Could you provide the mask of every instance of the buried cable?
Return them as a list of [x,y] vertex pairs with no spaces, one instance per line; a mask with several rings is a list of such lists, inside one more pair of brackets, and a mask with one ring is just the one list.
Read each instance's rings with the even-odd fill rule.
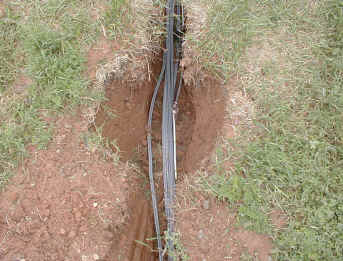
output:
[[148,123],[148,132],[147,139],[148,147],[149,169],[149,177],[151,193],[153,210],[154,218],[155,229],[156,233],[158,249],[159,257],[159,261],[163,261],[162,248],[162,243],[160,229],[159,219],[158,214],[158,210],[156,194],[154,181],[153,170],[153,164],[152,141],[151,132],[152,118],[153,112],[158,91],[162,81],[165,72],[166,56],[167,55],[163,55],[163,63],[161,71],[153,94],[151,103],[150,105]]
[[[174,231],[174,212],[173,208],[175,189],[175,168],[174,161],[173,128],[172,106],[174,98],[174,73],[175,75],[174,66],[174,34],[173,30],[174,24],[174,12],[175,0],[169,0],[168,3],[167,16],[168,16],[166,45],[167,49],[167,57],[165,81],[165,85],[163,99],[162,126],[162,141],[163,163],[163,171],[164,193],[165,210],[167,221],[167,248],[170,254],[174,252],[174,244],[172,239],[172,235]],[[174,257],[168,254],[168,260],[173,261]]]

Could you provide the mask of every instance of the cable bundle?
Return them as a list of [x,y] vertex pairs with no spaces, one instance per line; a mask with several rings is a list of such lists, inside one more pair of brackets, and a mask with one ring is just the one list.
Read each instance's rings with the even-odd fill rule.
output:
[[[173,241],[174,225],[175,220],[173,206],[175,194],[175,181],[177,177],[176,168],[176,153],[175,118],[177,102],[180,93],[182,78],[181,73],[178,90],[176,92],[176,83],[181,55],[181,50],[182,40],[181,40],[183,21],[183,9],[179,3],[176,7],[176,32],[174,32],[175,12],[175,0],[168,0],[167,12],[167,22],[166,27],[167,29],[166,50],[163,57],[163,63],[160,75],[155,88],[152,99],[149,112],[148,126],[149,132],[147,137],[148,145],[149,169],[149,175],[152,199],[155,228],[157,236],[158,249],[159,253],[159,261],[163,260],[162,246],[158,213],[156,194],[154,185],[153,168],[152,142],[151,131],[152,117],[154,106],[159,88],[164,77],[163,109],[162,112],[162,142],[163,164],[163,174],[164,192],[165,212],[167,220],[167,248],[171,254],[174,252],[174,245]],[[174,257],[169,255],[167,260],[173,261]]]

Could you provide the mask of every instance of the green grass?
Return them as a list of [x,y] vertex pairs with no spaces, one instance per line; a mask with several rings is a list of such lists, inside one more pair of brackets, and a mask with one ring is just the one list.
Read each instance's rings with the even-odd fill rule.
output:
[[[343,179],[341,173],[343,158],[343,93],[342,88],[343,66],[343,7],[341,1],[335,0],[311,1],[293,0],[231,0],[203,1],[208,7],[207,25],[200,38],[188,39],[199,56],[199,60],[204,68],[214,71],[220,78],[229,79],[234,73],[242,77],[241,85],[255,105],[254,128],[245,133],[256,135],[247,137],[242,131],[240,138],[226,142],[218,156],[218,172],[208,180],[204,180],[207,189],[238,210],[238,224],[261,233],[269,233],[274,240],[274,260],[339,260],[343,258],[343,197]],[[110,39],[124,39],[148,28],[158,37],[164,33],[160,25],[141,23],[142,27],[123,29],[134,17],[126,1],[120,0],[103,1],[107,11],[98,21],[91,20],[90,11],[94,1],[66,0],[62,1],[52,0],[44,1],[30,0],[25,1],[9,1],[5,17],[0,18],[0,96],[1,100],[0,117],[0,189],[8,180],[12,171],[26,155],[25,147],[30,143],[42,149],[51,139],[52,126],[42,119],[47,114],[70,111],[77,106],[99,98],[98,94],[91,91],[87,78],[83,75],[86,60],[85,55],[89,46],[104,29]],[[15,94],[13,85],[19,73],[25,73],[33,82],[23,94]],[[288,225],[280,230],[271,224],[270,211],[279,208],[288,218]],[[90,145],[90,150],[107,143],[96,132],[84,137]],[[219,165],[228,158],[235,161],[235,168],[228,172]],[[143,34],[141,39],[128,39],[129,46],[145,40]],[[117,154],[109,156],[117,162]]]
[[[343,58],[342,31],[343,19],[343,5],[341,1],[333,0],[316,2],[275,0],[273,1],[250,1],[252,25],[248,28],[253,36],[246,55],[240,59],[236,71],[241,77],[241,85],[255,105],[254,128],[246,137],[243,131],[238,138],[228,141],[223,149],[225,153],[218,155],[218,174],[205,181],[205,187],[220,199],[227,201],[238,210],[238,225],[263,233],[270,234],[274,240],[273,260],[343,260],[343,178],[342,174],[343,152]],[[271,210],[279,209],[288,217],[288,224],[280,229],[272,225],[270,216]],[[235,168],[228,172],[219,166],[223,160],[235,161]]]
[[[48,124],[43,118],[48,115],[54,117],[61,113],[71,113],[80,105],[93,105],[100,102],[104,96],[103,90],[94,90],[85,73],[87,59],[86,55],[89,48],[98,38],[102,34],[108,39],[114,39],[130,46],[130,42],[136,48],[139,41],[133,44],[133,40],[127,38],[142,34],[142,39],[138,39],[145,42],[145,29],[149,28],[154,31],[155,26],[151,26],[148,22],[151,16],[137,12],[145,12],[144,8],[138,8],[133,16],[133,9],[129,1],[123,0],[82,1],[78,0],[31,0],[23,1],[15,0],[6,2],[4,17],[0,18],[0,92],[1,98],[0,121],[0,188],[4,187],[11,175],[12,171],[26,155],[26,146],[30,144],[43,148],[50,141],[53,128],[53,123]],[[31,80],[29,86],[25,86],[24,90],[17,92],[16,79],[23,76]],[[109,112],[113,118],[114,113]]]
[[187,251],[182,243],[180,233],[178,232],[176,232],[171,235],[169,234],[165,231],[165,235],[164,238],[166,247],[169,240],[173,240],[172,241],[174,245],[174,249],[173,250],[167,249],[166,250],[169,256],[171,256],[175,259],[173,260],[184,261],[188,261],[190,258],[187,253]]
[[[8,181],[12,172],[18,164],[26,155],[26,146],[31,144],[43,149],[51,139],[53,123],[48,123],[43,119],[47,116],[55,117],[62,113],[71,113],[80,105],[92,106],[103,100],[104,95],[103,91],[93,88],[85,73],[87,59],[86,55],[91,45],[98,39],[101,33],[107,38],[122,41],[132,32],[136,33],[140,27],[134,28],[132,9],[128,1],[122,0],[83,1],[79,0],[49,0],[45,1],[35,0],[15,1],[7,1],[5,16],[0,19],[0,95],[1,100],[0,119],[0,190]],[[106,157],[117,161],[117,155],[108,155],[107,147],[116,145],[100,142],[93,144],[96,139],[90,134],[91,143],[97,148],[101,145]],[[29,78],[31,83],[18,93],[16,79],[23,76]],[[115,117],[114,113],[109,111],[110,116]]]
[[[235,71],[238,61],[252,36],[250,14],[250,0],[240,0],[234,1],[228,0],[212,1],[200,0],[195,3],[196,6],[202,7],[204,14],[196,9],[194,11],[195,20],[191,22],[190,27],[197,27],[199,22],[205,21],[205,25],[196,32],[186,33],[186,43],[191,47],[194,57],[191,58],[199,64],[202,68],[213,73],[223,79],[228,79],[229,75]],[[186,7],[194,5],[193,1],[186,1]]]
[[[42,148],[50,141],[52,127],[42,118],[45,116],[67,111],[71,112],[74,107],[83,104],[89,104],[90,100],[97,100],[100,96],[91,90],[87,78],[83,75],[86,61],[86,52],[90,44],[94,42],[99,32],[99,26],[98,21],[93,21],[89,19],[88,7],[89,3],[75,0],[61,1],[51,0],[43,2],[33,0],[24,2],[13,1],[7,5],[7,13],[0,21],[1,30],[0,53],[1,66],[0,71],[0,91],[3,105],[0,114],[1,123],[0,130],[0,188],[7,183],[13,169],[26,155],[25,145],[32,144]],[[16,96],[13,84],[18,74],[19,70],[32,80],[31,86],[26,86],[25,92]]]
[[13,82],[16,76],[17,70],[16,63],[15,49],[16,51],[18,32],[18,26],[17,22],[18,18],[10,9],[6,9],[6,16],[0,20],[0,91],[4,91],[6,86],[7,86]]
[[106,10],[104,15],[101,20],[106,36],[111,39],[115,39],[120,41],[123,48],[127,49],[128,53],[133,53],[144,50],[150,52],[156,49],[160,52],[161,37],[164,33],[164,25],[162,22],[162,13],[164,6],[161,0],[156,0],[149,2],[141,1],[115,0],[107,1]]
[[110,38],[114,39],[120,37],[125,37],[125,34],[128,33],[127,29],[125,25],[132,23],[133,23],[133,19],[131,15],[130,6],[127,0],[111,0],[108,4],[108,8],[106,9],[105,14],[103,18],[103,24],[106,29],[107,34]]

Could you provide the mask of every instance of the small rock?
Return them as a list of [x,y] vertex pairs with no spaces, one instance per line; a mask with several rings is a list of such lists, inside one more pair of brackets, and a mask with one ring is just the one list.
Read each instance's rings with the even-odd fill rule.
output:
[[65,235],[66,233],[66,232],[62,227],[60,230],[60,234]]
[[198,238],[201,239],[205,238],[204,237],[204,233],[203,230],[200,230],[198,234]]
[[95,209],[98,205],[98,203],[96,202],[95,203],[94,201],[93,206]]
[[210,201],[208,200],[204,200],[203,203],[203,208],[207,210],[209,209],[210,205]]

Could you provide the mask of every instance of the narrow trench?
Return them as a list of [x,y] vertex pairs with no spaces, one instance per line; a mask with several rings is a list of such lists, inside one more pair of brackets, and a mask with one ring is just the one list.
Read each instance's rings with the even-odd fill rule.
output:
[[[151,251],[152,249],[156,250],[155,240],[150,240],[155,238],[154,226],[151,201],[148,184],[148,166],[147,143],[146,143],[148,112],[154,88],[162,66],[162,53],[152,58],[149,66],[151,73],[149,77],[150,81],[135,81],[116,79],[106,85],[106,100],[101,106],[96,118],[96,126],[102,127],[102,135],[110,140],[115,140],[120,150],[120,157],[123,162],[131,161],[140,167],[140,172],[146,175],[145,179],[137,179],[137,182],[133,182],[129,192],[130,198],[128,203],[129,209],[127,224],[122,228],[120,234],[114,235],[115,239],[107,260],[153,261],[158,260],[157,251]],[[183,85],[178,103],[178,112],[176,118],[176,130],[178,183],[182,182],[185,175],[189,175],[198,169],[208,157],[213,148],[224,121],[225,102],[223,89],[218,81],[214,77],[204,76],[199,86]],[[162,139],[161,135],[163,88],[163,82],[157,98],[153,115],[152,130],[155,180],[159,203],[159,213],[161,224],[161,231],[165,230],[166,225],[163,208],[162,151],[161,145]]]

